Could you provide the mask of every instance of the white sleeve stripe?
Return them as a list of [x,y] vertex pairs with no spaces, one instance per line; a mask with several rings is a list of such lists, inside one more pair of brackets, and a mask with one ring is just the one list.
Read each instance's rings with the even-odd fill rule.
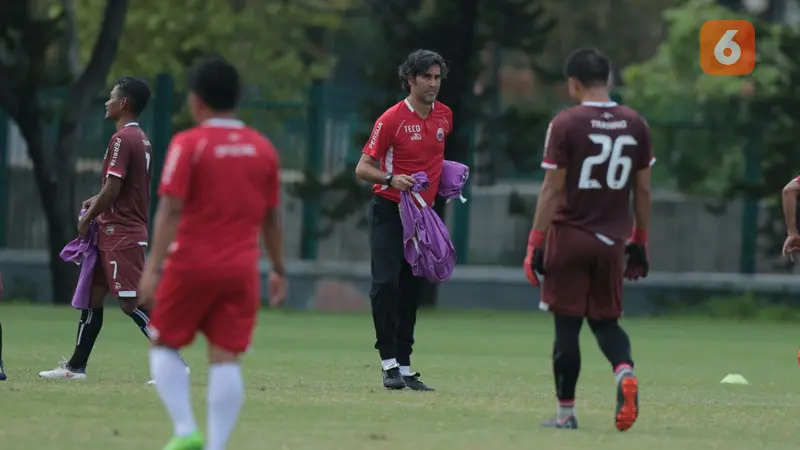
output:
[[111,175],[115,176],[119,178],[123,178],[122,174],[109,170],[108,172],[107,170],[107,175]]
[[541,168],[548,170],[555,170],[559,168],[558,165],[550,163],[544,162],[541,163]]
[[656,157],[652,157],[649,162],[649,166],[651,166],[651,167],[655,164],[657,160]]

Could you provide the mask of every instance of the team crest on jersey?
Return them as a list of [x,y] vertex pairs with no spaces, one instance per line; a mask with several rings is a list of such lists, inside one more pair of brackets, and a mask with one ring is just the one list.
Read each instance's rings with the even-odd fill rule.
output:
[[444,138],[444,132],[443,128],[438,128],[437,130],[436,137],[438,141],[442,141]]
[[114,232],[115,231],[114,226],[108,226],[105,231],[106,235],[112,235]]

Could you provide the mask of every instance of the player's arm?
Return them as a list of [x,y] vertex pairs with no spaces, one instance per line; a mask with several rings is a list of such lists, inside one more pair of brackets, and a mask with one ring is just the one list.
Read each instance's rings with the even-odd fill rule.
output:
[[355,174],[358,179],[375,184],[387,184],[387,174],[380,170],[379,165],[379,161],[386,153],[391,145],[393,135],[396,131],[391,120],[388,120],[386,113],[375,122],[370,138],[363,148],[360,159],[355,168]]
[[561,114],[551,121],[546,132],[544,155],[542,159],[541,167],[546,170],[545,176],[539,192],[533,226],[531,234],[539,234],[543,236],[549,227],[563,197],[566,184],[567,153],[566,148],[566,123]]
[[651,177],[652,167],[656,160],[652,148],[650,131],[648,123],[642,119],[643,135],[641,139],[641,156],[637,162],[633,190],[633,202],[634,222],[631,240],[637,243],[646,244],[651,216],[652,204]]
[[168,248],[175,238],[182,213],[184,199],[188,196],[192,165],[191,158],[193,148],[191,143],[187,142],[179,135],[174,138],[169,147],[166,158],[159,187],[159,202],[153,222],[153,230],[149,254],[144,271],[157,274],[168,254]]
[[282,243],[283,243],[283,234],[279,203],[281,186],[280,187],[279,163],[276,155],[276,159],[272,165],[270,171],[271,171],[266,188],[267,196],[266,213],[261,228],[262,237],[264,242],[264,246],[271,263],[272,271],[281,276],[285,276],[285,268]]
[[111,159],[110,163],[105,175],[106,179],[100,192],[92,203],[91,203],[83,217],[87,221],[91,221],[103,213],[109,210],[118,197],[121,191],[123,181],[127,173],[127,169],[132,155],[132,143],[125,138],[119,136],[114,138],[110,146],[108,155]]
[[170,196],[171,195],[162,195],[159,199],[157,210],[154,218],[153,235],[151,242],[150,251],[146,265],[144,270],[153,273],[158,272],[168,254],[169,245],[174,241],[176,235],[182,212],[183,206],[183,199]]
[[538,232],[545,233],[549,227],[554,217],[558,207],[563,197],[566,184],[566,168],[556,168],[547,170],[538,196],[536,210],[534,218],[533,229]]
[[784,217],[788,236],[797,236],[798,234],[796,217],[797,213],[797,199],[800,194],[800,177],[791,180],[783,189],[782,194],[782,202]]

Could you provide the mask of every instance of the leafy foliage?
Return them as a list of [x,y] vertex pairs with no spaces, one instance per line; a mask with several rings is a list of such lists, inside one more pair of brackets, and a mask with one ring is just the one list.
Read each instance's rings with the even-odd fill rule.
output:
[[[236,64],[248,84],[259,87],[248,93],[250,97],[279,101],[300,99],[312,79],[327,76],[335,60],[325,49],[326,41],[341,26],[343,14],[350,1],[329,2],[327,8],[317,7],[317,3],[213,0],[137,0],[131,4],[117,57],[112,67],[110,78],[130,73],[150,78],[161,72],[174,75],[180,88],[183,82],[183,73],[196,57],[212,53],[221,54]],[[82,58],[87,58],[100,27],[98,11],[102,10],[105,0],[75,0]]]
[[[742,196],[758,199],[767,207],[767,217],[761,230],[774,249],[783,237],[782,215],[779,198],[782,186],[793,177],[800,164],[800,154],[795,150],[800,134],[797,119],[800,70],[796,49],[800,42],[800,31],[786,26],[764,22],[723,8],[711,2],[700,0],[691,0],[681,7],[668,10],[664,14],[669,26],[669,36],[652,59],[627,69],[624,74],[626,85],[625,102],[643,111],[650,121],[661,168],[681,191],[721,204]],[[703,74],[698,63],[698,33],[703,22],[712,19],[747,19],[754,23],[758,40],[758,52],[755,71],[748,77],[716,77]]]

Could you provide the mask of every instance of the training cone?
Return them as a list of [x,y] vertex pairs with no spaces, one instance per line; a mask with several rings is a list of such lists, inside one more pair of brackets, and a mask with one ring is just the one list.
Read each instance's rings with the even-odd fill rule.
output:
[[747,380],[740,374],[728,374],[721,380],[721,384],[728,384],[747,385],[749,384]]

